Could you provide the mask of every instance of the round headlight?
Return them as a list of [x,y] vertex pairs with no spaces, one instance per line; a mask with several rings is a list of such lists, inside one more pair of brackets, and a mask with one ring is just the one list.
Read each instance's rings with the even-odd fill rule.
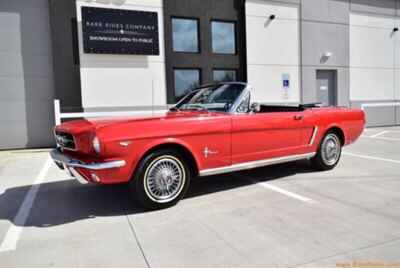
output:
[[97,136],[95,136],[92,141],[92,145],[94,150],[98,155],[101,151],[101,146],[100,141]]

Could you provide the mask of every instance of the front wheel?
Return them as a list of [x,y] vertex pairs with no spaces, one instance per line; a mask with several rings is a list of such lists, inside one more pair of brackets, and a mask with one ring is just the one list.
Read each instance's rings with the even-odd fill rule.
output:
[[328,132],[324,137],[321,142],[318,149],[317,154],[310,160],[314,168],[321,171],[326,170],[330,170],[334,168],[338,164],[341,154],[341,149],[342,145],[339,136],[334,132]]
[[184,195],[189,187],[190,177],[190,172],[187,163],[183,160],[182,156],[173,150],[167,150],[154,151],[148,155],[141,161],[131,184],[133,186],[134,192],[138,200],[145,208],[152,209],[161,209],[175,205]]

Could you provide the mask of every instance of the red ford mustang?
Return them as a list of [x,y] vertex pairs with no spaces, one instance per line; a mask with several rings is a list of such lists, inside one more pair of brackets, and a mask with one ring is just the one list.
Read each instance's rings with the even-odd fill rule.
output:
[[362,110],[342,107],[319,107],[312,105],[285,106],[250,104],[251,87],[244,83],[221,83],[201,87],[192,91],[164,115],[140,117],[80,120],[63,123],[55,128],[55,138],[58,145],[50,154],[60,169],[65,169],[80,181],[105,184],[129,182],[137,198],[143,206],[152,209],[164,208],[176,204],[184,195],[189,186],[191,178],[231,172],[301,159],[309,159],[317,170],[329,170],[336,166],[340,158],[342,146],[352,143],[359,137],[363,130],[365,122],[365,116]]

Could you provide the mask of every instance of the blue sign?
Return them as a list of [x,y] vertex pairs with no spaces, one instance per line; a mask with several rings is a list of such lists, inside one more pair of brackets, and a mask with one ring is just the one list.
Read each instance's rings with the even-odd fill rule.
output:
[[289,80],[283,80],[283,87],[289,87],[290,85],[290,84]]
[[290,75],[286,73],[284,74],[282,74],[282,86],[285,90],[286,89],[290,88]]

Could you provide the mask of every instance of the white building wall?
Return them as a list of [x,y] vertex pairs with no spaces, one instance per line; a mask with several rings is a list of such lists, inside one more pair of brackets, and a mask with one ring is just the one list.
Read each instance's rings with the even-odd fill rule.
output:
[[[82,105],[84,109],[89,110],[92,108],[129,107],[135,107],[144,108],[154,106],[166,106],[166,89],[163,22],[162,0],[136,0],[116,1],[106,0],[98,1],[76,0],[78,27],[82,101]],[[87,54],[83,52],[81,17],[81,6],[99,7],[158,12],[158,18],[160,55],[151,56],[135,55],[118,55],[96,54]]]
[[[394,35],[395,49],[394,62],[395,60],[394,75],[394,98],[398,101],[400,101],[400,31]],[[395,22],[395,27],[398,27],[400,30],[400,18],[396,17]],[[397,124],[399,124],[400,122],[400,118],[398,115],[397,117]],[[400,109],[398,105],[397,113],[400,115]]]
[[398,65],[394,59],[399,57],[399,45],[396,45],[399,32],[394,33],[393,28],[398,24],[395,17],[379,15],[352,13],[350,16],[350,97],[351,101],[381,101],[394,100],[398,97],[399,85]]
[[[246,0],[246,25],[247,63],[248,81],[254,88],[252,100],[254,101],[270,103],[279,103],[300,102],[300,67],[299,6],[295,4],[280,3],[271,1],[251,0]],[[282,80],[282,74],[289,74],[290,78],[290,87],[287,92],[283,89]],[[273,20],[268,19],[273,13],[277,17]]]

